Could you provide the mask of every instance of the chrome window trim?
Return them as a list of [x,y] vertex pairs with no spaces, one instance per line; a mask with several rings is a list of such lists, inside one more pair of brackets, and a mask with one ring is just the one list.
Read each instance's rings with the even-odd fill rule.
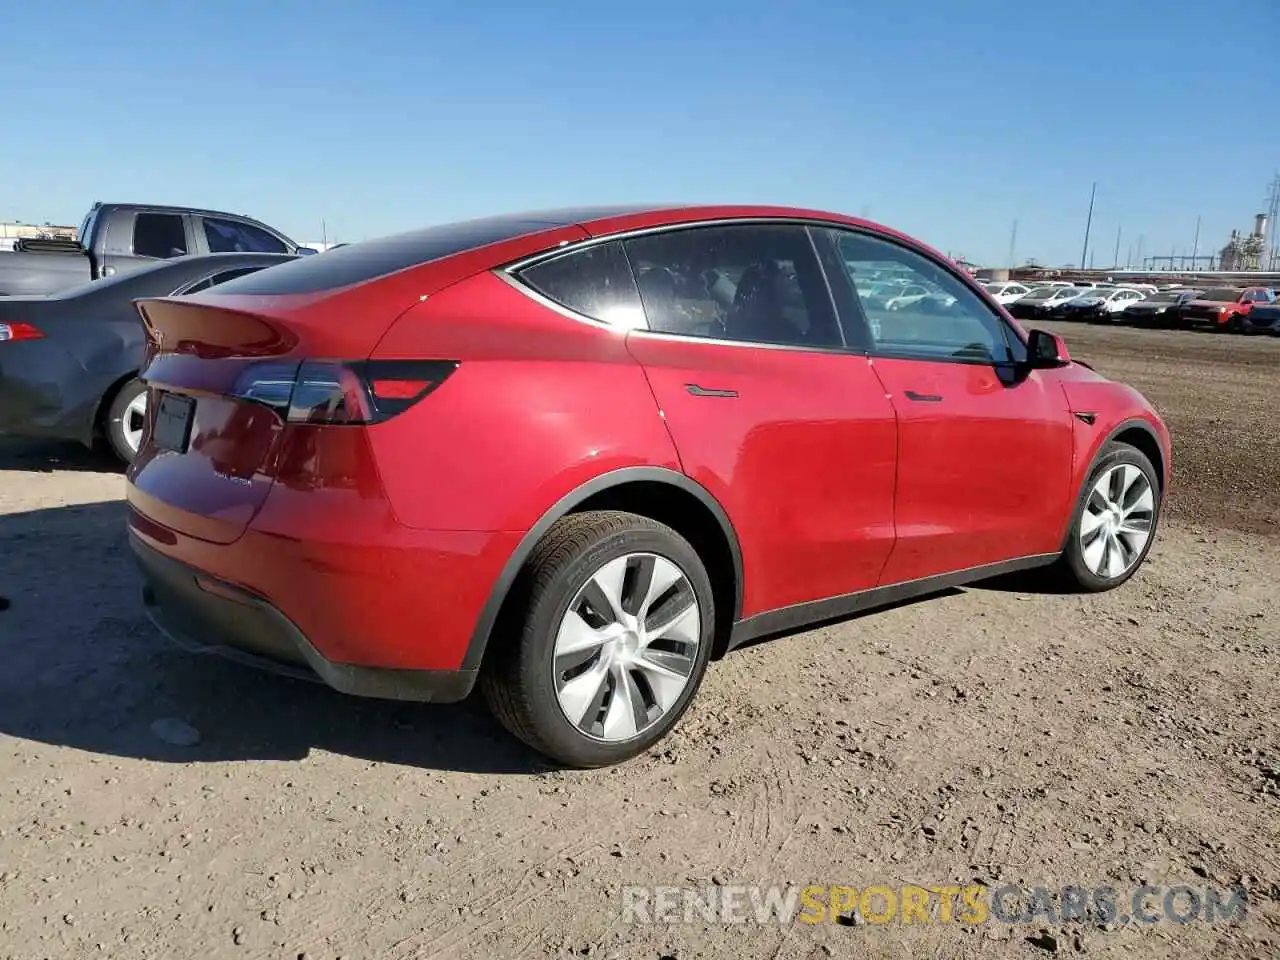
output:
[[[520,292],[561,315],[596,328],[659,339],[745,348],[796,351],[806,353],[831,353],[872,358],[881,355],[886,359],[925,359],[886,352],[880,355],[871,343],[866,349],[855,346],[826,347],[731,340],[655,331],[648,327],[647,315],[644,327],[623,328],[575,311],[541,294],[516,276],[519,271],[549,260],[605,243],[679,230],[734,226],[764,225],[839,230],[861,235],[896,246],[925,259],[951,274],[958,282],[967,287],[1000,324],[1007,342],[1011,339],[1025,346],[1025,342],[998,306],[994,310],[988,299],[972,289],[976,282],[956,265],[935,257],[900,239],[870,228],[837,220],[808,217],[747,216],[715,218],[662,224],[587,237],[577,241],[566,241],[557,246],[490,269],[492,273]],[[1000,365],[1001,361],[988,361],[964,358],[937,358],[934,362],[988,365]],[[844,320],[836,309],[837,325],[847,344],[848,336],[843,327]],[[819,266],[829,287],[830,281],[819,256]],[[866,323],[865,315],[860,315],[861,322]],[[810,244],[815,243],[810,232]]]

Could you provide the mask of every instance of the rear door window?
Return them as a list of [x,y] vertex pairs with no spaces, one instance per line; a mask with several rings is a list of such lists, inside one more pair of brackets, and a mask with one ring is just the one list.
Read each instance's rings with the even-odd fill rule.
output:
[[135,218],[133,242],[133,253],[137,256],[165,259],[187,255],[188,251],[184,220],[180,214],[138,213]]
[[650,329],[683,336],[772,344],[826,348],[843,346],[831,298],[807,230],[799,225],[741,224],[724,226],[688,228],[636,237],[623,242],[636,279]]

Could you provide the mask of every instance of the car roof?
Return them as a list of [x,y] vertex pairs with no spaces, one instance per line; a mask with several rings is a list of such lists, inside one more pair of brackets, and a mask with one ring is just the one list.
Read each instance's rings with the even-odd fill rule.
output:
[[436,289],[465,275],[551,253],[564,245],[631,232],[737,220],[783,220],[860,227],[900,241],[945,263],[952,263],[942,254],[913,239],[882,225],[831,212],[784,206],[651,204],[570,207],[504,214],[436,225],[356,243],[274,269],[270,276],[248,277],[228,282],[222,289],[222,295],[308,296],[324,294],[395,275],[418,290],[419,296],[428,291],[414,275],[427,268],[436,279],[428,286]]

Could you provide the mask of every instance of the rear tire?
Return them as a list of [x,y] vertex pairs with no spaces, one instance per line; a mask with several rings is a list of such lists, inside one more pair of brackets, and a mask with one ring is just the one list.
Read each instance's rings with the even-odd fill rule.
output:
[[534,749],[567,766],[589,768],[617,763],[641,754],[663,738],[678,722],[701,684],[712,646],[715,618],[712,587],[704,565],[693,547],[674,530],[647,518],[619,511],[592,511],[559,519],[538,544],[513,589],[498,645],[490,648],[480,685],[493,714],[512,733]]
[[147,386],[140,380],[135,378],[124,383],[112,398],[104,425],[106,440],[113,454],[126,465],[131,464],[137,454],[142,431],[142,423],[146,410]]
[[1162,496],[1156,472],[1150,460],[1138,449],[1127,444],[1113,442],[1107,446],[1086,479],[1073,516],[1064,552],[1053,569],[1063,586],[1082,592],[1101,592],[1116,588],[1133,576],[1145,560],[1154,542],[1162,504]]

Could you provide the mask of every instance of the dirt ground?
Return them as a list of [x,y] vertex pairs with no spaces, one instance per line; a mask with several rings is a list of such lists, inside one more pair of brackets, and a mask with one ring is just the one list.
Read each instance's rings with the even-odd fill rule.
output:
[[[0,958],[366,958],[564,956],[637,958],[754,957],[1274,957],[1280,954],[1280,756],[1276,707],[1280,658],[1280,340],[1062,326],[1075,355],[1140,388],[1166,413],[1175,437],[1175,488],[1157,546],[1144,570],[1125,588],[1096,598],[1026,593],[1018,583],[986,584],[739,651],[713,666],[693,710],[660,751],[612,771],[553,772],[503,734],[477,704],[431,707],[362,701],[173,650],[142,620],[136,579],[123,542],[121,475],[71,445],[0,443],[0,593],[12,602],[0,615]],[[904,885],[1138,886],[1247,887],[1248,912],[1238,923],[870,923],[859,915],[838,923],[641,925],[622,914],[624,885]]]

